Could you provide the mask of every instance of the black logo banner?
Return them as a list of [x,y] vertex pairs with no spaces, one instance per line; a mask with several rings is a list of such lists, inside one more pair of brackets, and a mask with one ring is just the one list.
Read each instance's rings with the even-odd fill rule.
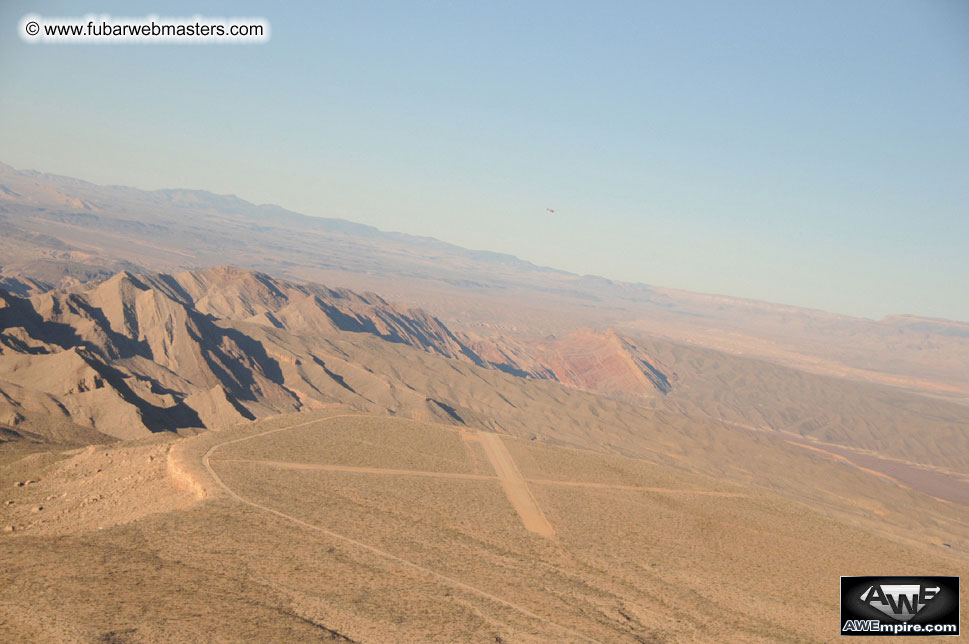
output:
[[874,636],[922,636],[959,635],[959,577],[943,576],[860,576],[856,577],[841,577],[841,635]]

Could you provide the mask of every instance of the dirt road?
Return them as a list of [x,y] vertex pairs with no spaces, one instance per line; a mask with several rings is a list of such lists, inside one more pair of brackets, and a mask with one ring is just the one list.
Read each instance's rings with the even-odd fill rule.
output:
[[399,476],[410,476],[436,478],[473,480],[487,480],[494,481],[497,477],[478,474],[424,471],[417,470],[395,469],[308,463],[302,463],[257,459],[210,459],[211,462],[228,463],[255,463],[280,469],[314,471],[324,471]]

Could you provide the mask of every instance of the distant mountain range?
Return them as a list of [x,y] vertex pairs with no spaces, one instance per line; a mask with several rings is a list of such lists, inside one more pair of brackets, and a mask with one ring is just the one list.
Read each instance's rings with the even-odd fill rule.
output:
[[508,255],[466,249],[430,238],[382,231],[345,220],[308,217],[274,206],[257,206],[234,197],[189,190],[146,191],[114,186],[100,186],[70,178],[19,170],[0,164],[0,287],[21,296],[100,282],[125,269],[133,274],[166,273],[233,265],[297,282],[313,282],[377,293],[404,306],[428,309],[453,332],[462,332],[485,353],[489,340],[514,355],[517,341],[532,346],[551,335],[560,340],[580,328],[613,329],[632,344],[653,337],[764,359],[810,372],[887,385],[969,403],[969,324],[902,316],[873,321],[789,306],[619,282],[537,266]]

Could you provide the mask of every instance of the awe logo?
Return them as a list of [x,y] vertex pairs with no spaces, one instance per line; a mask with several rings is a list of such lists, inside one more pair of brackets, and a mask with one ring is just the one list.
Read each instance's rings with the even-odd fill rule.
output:
[[842,576],[841,581],[841,611],[840,634],[851,636],[958,636],[960,631],[959,616],[959,578],[954,576],[862,576],[848,577]]
[[864,602],[889,616],[901,621],[908,621],[940,593],[941,589],[939,586],[929,587],[923,584],[872,584],[859,598]]

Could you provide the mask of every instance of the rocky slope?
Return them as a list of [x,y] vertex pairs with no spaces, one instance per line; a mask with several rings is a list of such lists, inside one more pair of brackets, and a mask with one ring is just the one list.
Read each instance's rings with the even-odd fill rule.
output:
[[524,342],[503,338],[478,339],[470,344],[473,350],[490,364],[504,371],[529,377],[552,380],[574,388],[595,392],[615,398],[634,400],[671,392],[675,375],[658,366],[657,362],[632,340],[611,329],[601,332],[591,328],[583,327],[561,337],[551,337],[533,342]]
[[[278,280],[257,272],[222,267],[174,274],[133,275],[125,270],[89,289],[50,290],[25,299],[0,290],[0,426],[23,437],[87,442],[103,434],[120,439],[138,438],[154,431],[212,427],[338,402],[370,410],[419,412],[450,421],[461,420],[447,401],[432,400],[405,382],[397,381],[393,394],[369,395],[363,391],[385,385],[350,385],[352,380],[394,380],[394,372],[361,377],[369,366],[350,360],[332,342],[339,337],[359,343],[365,337],[408,346],[448,359],[625,398],[669,391],[669,381],[633,343],[612,332],[602,335],[586,329],[564,339],[504,346],[496,341],[472,343],[423,310],[397,307],[377,295]],[[380,343],[370,346],[371,353],[380,353]]]

